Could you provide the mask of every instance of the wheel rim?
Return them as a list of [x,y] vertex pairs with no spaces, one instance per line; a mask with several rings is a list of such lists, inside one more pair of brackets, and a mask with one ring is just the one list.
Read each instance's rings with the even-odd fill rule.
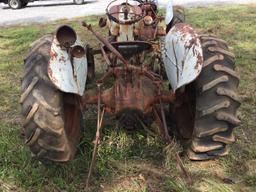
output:
[[13,8],[18,8],[19,4],[17,0],[11,0],[10,2],[10,6]]
[[83,2],[83,0],[75,0],[75,3],[78,4],[82,4]]

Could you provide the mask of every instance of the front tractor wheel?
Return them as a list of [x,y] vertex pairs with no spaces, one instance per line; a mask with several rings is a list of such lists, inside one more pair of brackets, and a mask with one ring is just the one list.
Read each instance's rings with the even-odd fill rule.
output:
[[66,94],[56,89],[50,80],[47,73],[50,49],[52,40],[52,38],[48,36],[36,41],[31,49],[29,54],[25,61],[25,73],[22,82],[21,109],[22,116],[24,117],[24,121],[23,125],[25,137],[25,142],[35,157],[43,162],[53,161],[58,162],[65,162],[70,160],[74,157],[76,150],[76,145],[79,141],[80,123],[81,113],[76,104],[78,100],[77,96],[70,94]]
[[226,42],[218,38],[205,35],[201,36],[201,41],[203,49],[204,61],[203,68],[199,76],[196,81],[186,87],[183,103],[177,107],[173,109],[178,131],[182,137],[190,140],[188,148],[188,155],[191,160],[206,160],[215,158],[219,156],[225,156],[228,152],[228,145],[234,142],[233,128],[237,126],[240,122],[236,116],[236,112],[240,104],[237,90],[239,82],[239,75],[234,71],[235,67],[234,55],[229,51]]

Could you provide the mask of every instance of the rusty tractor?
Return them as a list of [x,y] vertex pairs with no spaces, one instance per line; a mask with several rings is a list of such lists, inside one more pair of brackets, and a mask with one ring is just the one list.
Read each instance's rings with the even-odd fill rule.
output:
[[[189,25],[184,23],[184,16],[181,8],[173,8],[171,2],[167,5],[165,18],[158,13],[158,5],[154,1],[128,0],[121,1],[113,0],[106,9],[106,17],[99,20],[99,27],[108,27],[109,35],[106,39],[90,25],[84,22],[82,25],[100,42],[101,46],[96,50],[81,41],[74,29],[66,25],[60,26],[53,36],[46,36],[34,42],[28,55],[25,60],[25,70],[22,85],[22,94],[20,99],[24,121],[23,125],[25,137],[25,142],[35,157],[42,161],[65,162],[73,159],[81,135],[80,130],[82,113],[91,105],[96,105],[98,110],[96,140],[100,138],[100,131],[105,113],[114,116],[122,127],[128,131],[134,130],[139,122],[144,126],[150,128],[154,121],[158,126],[156,132],[168,143],[170,139],[170,125],[175,129],[179,137],[187,141],[185,146],[188,157],[192,160],[206,160],[226,155],[228,151],[228,146],[235,141],[233,134],[233,128],[238,125],[240,121],[236,116],[236,112],[240,104],[237,92],[239,81],[239,75],[234,71],[235,65],[234,54],[230,52],[226,42],[214,36],[200,34]],[[95,75],[94,54],[101,54],[105,61],[106,72],[96,79]],[[86,86],[88,82],[95,82],[95,89],[87,90]],[[112,84],[109,88],[110,79]]]

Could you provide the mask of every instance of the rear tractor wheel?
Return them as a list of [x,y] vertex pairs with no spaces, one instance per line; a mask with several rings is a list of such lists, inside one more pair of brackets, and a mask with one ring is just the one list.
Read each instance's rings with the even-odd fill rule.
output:
[[171,22],[167,25],[166,32],[170,32],[168,31],[175,25],[179,23],[184,23],[185,21],[185,11],[183,7],[179,6],[173,6],[173,17]]
[[24,119],[23,125],[25,136],[25,143],[30,149],[33,155],[38,159],[43,162],[53,161],[58,162],[65,162],[70,160],[74,157],[76,150],[76,146],[79,140],[80,133],[80,123],[81,113],[79,107],[77,107],[76,102],[78,102],[78,97],[72,94],[67,94],[57,90],[49,78],[47,71],[52,37],[47,36],[40,39],[34,43],[28,56],[25,61],[25,71],[22,83],[22,93],[20,101],[21,103],[21,112]]
[[183,104],[173,108],[173,113],[176,123],[177,130],[184,139],[189,139],[188,155],[191,160],[206,160],[211,159],[228,154],[228,145],[234,142],[233,128],[237,126],[240,122],[235,113],[240,105],[237,89],[239,84],[239,75],[234,71],[235,67],[234,55],[228,49],[226,42],[218,38],[205,35],[200,36],[203,49],[204,61],[203,68],[200,75],[193,83],[186,86],[185,91],[183,94]]

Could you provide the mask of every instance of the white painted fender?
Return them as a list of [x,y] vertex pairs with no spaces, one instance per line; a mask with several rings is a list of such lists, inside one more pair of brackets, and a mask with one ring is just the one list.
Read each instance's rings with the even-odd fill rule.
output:
[[[48,65],[48,75],[53,84],[60,90],[67,93],[72,93],[77,94],[81,96],[84,94],[85,87],[87,75],[87,60],[86,55],[80,58],[71,58],[71,57],[66,48],[63,48],[59,46],[59,42],[58,41],[55,37],[51,46],[50,55],[50,59]],[[74,45],[79,45],[83,46],[83,44],[78,40],[77,40]]]
[[174,91],[183,86],[191,82],[197,78],[200,73],[202,69],[203,61],[203,53],[199,37],[193,28],[186,24],[181,23],[177,24],[170,30],[165,38],[165,43],[163,51],[162,49],[163,54],[163,58],[165,69],[173,91]]
[[165,22],[167,26],[172,20],[173,18],[173,4],[172,0],[169,0],[166,6],[166,9]]

